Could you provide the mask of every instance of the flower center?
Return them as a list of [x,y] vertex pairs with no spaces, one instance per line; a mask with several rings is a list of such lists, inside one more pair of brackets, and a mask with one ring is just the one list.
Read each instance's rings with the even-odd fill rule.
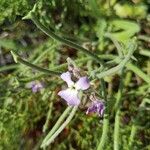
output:
[[74,83],[71,87],[71,89],[76,90],[76,87]]

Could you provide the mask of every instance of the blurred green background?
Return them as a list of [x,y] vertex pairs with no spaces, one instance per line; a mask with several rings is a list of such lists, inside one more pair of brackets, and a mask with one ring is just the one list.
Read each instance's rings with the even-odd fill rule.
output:
[[[99,67],[91,60],[87,61],[81,61],[86,56],[81,52],[57,42],[52,39],[39,30],[31,20],[21,20],[33,7],[37,3],[37,15],[41,23],[58,34],[85,47],[97,55],[109,54],[113,55],[117,55],[116,48],[110,38],[106,37],[104,33],[111,33],[112,37],[122,44],[126,44],[132,37],[136,37],[137,49],[134,54],[135,59],[132,63],[135,65],[150,78],[150,0],[94,0],[37,0],[0,0],[0,150],[35,150],[39,149],[41,142],[45,136],[65,109],[66,105],[57,95],[63,82],[57,77],[41,73],[19,63],[15,63],[10,51],[15,49],[23,58],[36,65],[44,68],[62,71],[66,71],[66,65],[59,65],[65,63],[68,56],[75,60],[78,60],[77,65],[81,67],[85,71],[89,72]],[[134,142],[133,150],[146,150],[150,149],[150,110],[149,105],[150,95],[150,83],[145,81],[127,68],[124,75],[124,88],[121,107],[120,134],[120,150],[127,150],[129,139],[133,123],[137,126],[137,130]],[[95,149],[100,140],[102,132],[102,119],[95,115],[91,115],[85,116],[86,108],[80,108],[72,121],[51,145],[46,149],[59,150],[91,150]],[[116,95],[119,84],[120,73],[115,75],[104,78],[107,86],[107,93],[109,98],[113,99]],[[110,112],[111,116],[107,144],[104,150],[113,150],[113,144],[114,114]],[[27,88],[27,83],[37,80],[44,83],[44,89],[34,94],[31,89]],[[45,134],[42,130],[46,120],[48,112],[49,116]],[[140,108],[140,104],[145,100],[144,107]],[[103,57],[104,61],[107,61],[107,58]],[[97,93],[101,91],[98,87]],[[96,84],[100,83],[97,79]]]

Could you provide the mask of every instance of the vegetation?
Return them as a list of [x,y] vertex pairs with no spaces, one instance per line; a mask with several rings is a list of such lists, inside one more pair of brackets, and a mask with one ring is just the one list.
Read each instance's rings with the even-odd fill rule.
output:
[[[150,149],[149,143],[150,137],[150,72],[150,1],[138,0],[117,1],[115,0],[69,0],[53,0],[49,1],[45,0],[34,1],[28,0],[12,0],[10,1],[0,0],[0,88],[0,150],[17,150],[21,149],[30,150],[46,149],[59,150],[73,150],[77,149],[82,150],[113,150],[146,150]],[[68,71],[68,66],[74,69],[79,68],[81,75],[87,76],[90,82],[90,88],[81,92],[82,98],[79,106],[68,106],[66,102],[57,93],[64,88],[65,84],[61,78],[61,74]],[[104,114],[100,115],[93,113],[85,114],[90,105],[90,96],[94,93],[98,99],[102,100],[105,106]]]

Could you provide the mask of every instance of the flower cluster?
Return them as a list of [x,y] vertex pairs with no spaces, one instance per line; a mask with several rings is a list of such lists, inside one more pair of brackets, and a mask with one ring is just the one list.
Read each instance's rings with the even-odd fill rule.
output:
[[[80,70],[75,67],[71,66],[71,68],[69,65],[69,71],[66,72],[61,74],[61,78],[67,83],[68,87],[67,89],[59,91],[58,95],[66,101],[68,105],[74,106],[78,106],[79,105],[81,101],[79,96],[79,92],[81,91],[85,92],[84,91],[90,88],[90,82],[87,76],[81,76],[79,71]],[[91,95],[90,98],[92,102],[91,104],[87,110],[86,114],[91,113],[96,113],[100,116],[104,116],[103,115],[105,108],[103,101],[97,99],[95,95],[93,97],[91,93]],[[74,76],[75,79],[76,77],[76,81],[72,80]]]

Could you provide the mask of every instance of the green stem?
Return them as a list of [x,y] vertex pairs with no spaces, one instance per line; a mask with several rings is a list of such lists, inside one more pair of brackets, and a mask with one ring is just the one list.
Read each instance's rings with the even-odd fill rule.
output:
[[137,131],[137,126],[136,125],[132,125],[131,132],[129,139],[129,147],[131,148],[133,145],[134,141]]
[[47,73],[45,74],[59,75],[62,73],[58,72],[57,72],[45,69],[37,66],[26,61],[19,56],[15,51],[11,51],[11,52],[13,55],[15,61],[18,62],[19,62],[31,68],[39,71],[42,72]]
[[21,58],[18,58],[18,62],[19,62],[29,67],[31,67],[31,68],[39,71],[47,74],[58,75],[62,74],[61,73],[53,71],[39,67],[30,63],[26,61]]
[[[132,71],[137,75],[140,77],[146,82],[150,84],[150,77],[138,68],[138,66],[137,66],[132,63],[128,62],[126,65],[127,69],[131,70]],[[102,58],[100,59],[109,60],[107,59],[111,60],[114,59],[115,61],[115,63],[119,63],[120,61],[121,60],[117,59],[117,56],[113,55],[102,55],[98,57]],[[102,77],[104,77],[104,73],[103,71]],[[89,60],[88,58],[87,60]]]
[[108,139],[108,135],[109,123],[108,115],[106,113],[104,116],[103,125],[103,129],[101,139],[99,144],[97,150],[104,150],[104,148],[105,144]]
[[116,46],[119,57],[119,58],[123,58],[123,49],[119,43],[110,33],[106,33],[105,36],[111,39],[115,46]]
[[18,66],[17,64],[11,64],[13,65],[8,65],[0,67],[0,72],[4,72],[4,71],[16,69]]
[[129,51],[124,60],[122,60],[122,62],[118,65],[117,66],[110,69],[106,71],[102,72],[101,73],[96,75],[97,79],[98,77],[99,79],[109,75],[113,74],[118,71],[122,69],[124,67],[131,57],[135,49],[134,48],[130,48],[132,49],[129,49]]
[[150,37],[148,36],[143,35],[139,35],[138,38],[138,39],[148,42],[150,42]]
[[36,4],[33,9],[33,10],[30,11],[27,16],[26,16],[22,19],[30,19],[34,22],[37,27],[50,37],[64,44],[77,50],[79,50],[91,57],[93,59],[102,64],[102,62],[100,58],[95,54],[91,52],[77,44],[69,40],[63,38],[57,35],[49,29],[42,24],[36,16],[35,14]]
[[104,96],[105,101],[107,101],[107,97],[106,86],[104,79],[99,80],[101,81],[102,94],[103,98]]
[[47,135],[43,141],[42,144],[43,146],[44,144],[55,132],[59,127],[65,118],[71,110],[72,108],[72,106],[68,106],[61,116],[60,117],[56,123],[51,130]]
[[114,132],[114,150],[119,150],[119,136],[120,122],[120,110],[117,110],[115,118]]
[[149,76],[139,69],[138,67],[131,63],[129,63],[126,65],[128,69],[132,71],[140,77],[146,82],[149,84],[150,84],[150,76]]
[[119,150],[119,136],[120,122],[120,103],[122,98],[123,86],[124,72],[124,70],[121,71],[121,76],[119,88],[117,95],[115,107],[116,113],[115,117],[114,132],[114,150]]
[[47,128],[48,130],[48,125],[49,121],[52,116],[51,116],[53,104],[53,101],[55,97],[55,92],[53,92],[50,99],[51,100],[49,106],[49,110],[47,114],[46,121],[43,127],[43,132],[46,132]]
[[68,124],[72,119],[75,114],[75,113],[77,110],[78,106],[75,106],[72,110],[70,114],[66,120],[58,129],[54,134],[41,145],[41,147],[46,147],[47,146],[55,140],[55,139],[62,131]]
[[139,51],[139,55],[140,54],[144,56],[150,57],[150,51],[145,49],[143,49]]
[[51,117],[51,115],[53,103],[51,101],[49,108],[49,112],[48,110],[46,121],[43,127],[43,132],[47,132],[46,131],[48,128],[48,124]]

